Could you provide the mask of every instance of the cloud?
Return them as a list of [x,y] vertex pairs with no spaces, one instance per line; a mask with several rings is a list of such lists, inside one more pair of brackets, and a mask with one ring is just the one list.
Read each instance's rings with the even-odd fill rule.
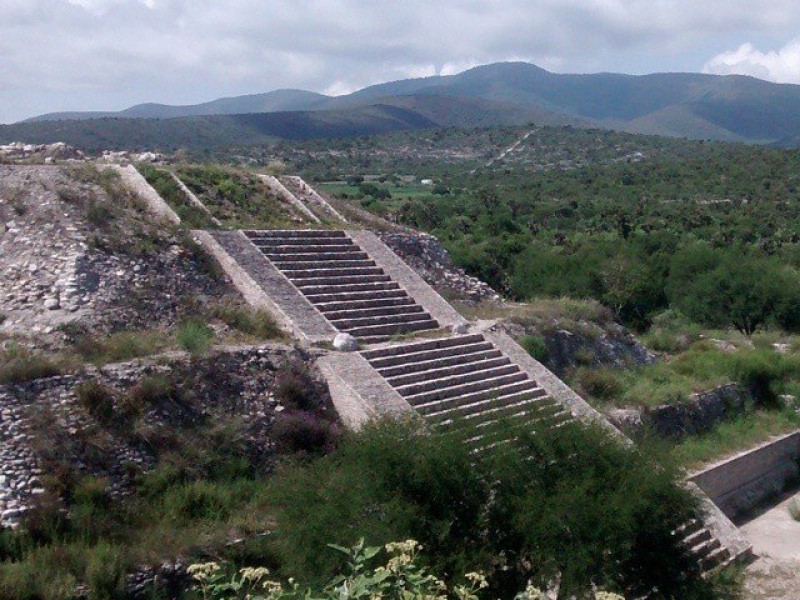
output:
[[341,93],[377,82],[414,76],[454,73],[477,64],[521,58],[564,72],[586,72],[598,70],[656,71],[685,66],[697,71],[709,55],[710,40],[718,47],[733,47],[731,40],[789,39],[800,30],[800,4],[795,0],[773,0],[765,7],[748,0],[459,0],[369,0],[66,0],[0,0],[0,57],[0,122],[9,122],[47,111],[118,109],[140,102],[192,103],[219,97],[289,87]]
[[774,82],[800,84],[800,37],[788,43],[779,50],[763,52],[750,43],[743,44],[737,49],[719,54],[706,63],[703,72],[724,75],[734,74],[749,75]]

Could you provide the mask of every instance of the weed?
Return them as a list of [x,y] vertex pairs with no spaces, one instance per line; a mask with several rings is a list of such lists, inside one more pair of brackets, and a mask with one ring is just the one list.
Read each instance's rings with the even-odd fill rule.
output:
[[530,356],[540,362],[546,362],[549,355],[544,339],[541,336],[525,335],[519,340],[520,345],[527,351]]
[[311,413],[300,411],[284,411],[277,416],[272,431],[272,436],[278,448],[283,452],[289,454],[300,453],[313,454],[332,450],[338,435],[336,427],[329,421],[322,419]]
[[38,379],[55,376],[62,374],[62,368],[53,360],[40,354],[24,352],[14,352],[10,354],[0,354],[0,385],[17,385]]
[[324,401],[319,384],[315,381],[307,367],[301,361],[292,361],[284,364],[276,376],[274,395],[279,402],[288,408],[305,411],[313,411],[322,407]]
[[283,337],[283,333],[270,313],[263,309],[254,309],[246,305],[218,304],[211,311],[212,317],[220,320],[230,327],[244,333],[255,337],[260,340],[279,339]]
[[611,402],[622,394],[623,388],[617,373],[607,368],[597,368],[595,369],[582,367],[576,370],[574,378],[580,390],[592,397],[603,402]]
[[90,415],[102,423],[108,424],[114,419],[115,405],[115,394],[113,390],[95,380],[91,380],[79,385],[75,391],[79,404],[85,408]]
[[193,354],[199,354],[205,352],[210,346],[213,339],[213,332],[208,325],[197,320],[189,320],[178,327],[175,335],[178,345],[184,350]]

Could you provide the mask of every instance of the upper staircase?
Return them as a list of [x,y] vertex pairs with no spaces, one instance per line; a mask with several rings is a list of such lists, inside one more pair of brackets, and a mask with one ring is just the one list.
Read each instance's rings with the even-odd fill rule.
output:
[[366,344],[386,341],[393,336],[439,328],[439,323],[421,306],[343,231],[311,230],[273,230],[269,231],[245,231],[246,235],[264,255],[338,331],[349,333]]

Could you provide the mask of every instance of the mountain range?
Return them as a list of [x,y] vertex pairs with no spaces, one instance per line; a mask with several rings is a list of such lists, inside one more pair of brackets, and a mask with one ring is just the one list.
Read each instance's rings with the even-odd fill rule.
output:
[[800,139],[800,86],[772,83],[745,76],[723,76],[688,73],[666,73],[638,76],[615,74],[555,74],[528,63],[514,62],[480,66],[456,75],[409,79],[371,86],[345,96],[332,97],[301,90],[287,90],[221,99],[190,106],[142,104],[117,112],[75,112],[46,114],[14,125],[0,126],[0,142],[20,139],[37,143],[61,140],[89,150],[112,148],[173,150],[181,147],[197,149],[266,143],[273,140],[370,135],[401,130],[458,126],[481,126],[530,124],[597,127],[640,133],[737,142],[766,143],[796,148]]

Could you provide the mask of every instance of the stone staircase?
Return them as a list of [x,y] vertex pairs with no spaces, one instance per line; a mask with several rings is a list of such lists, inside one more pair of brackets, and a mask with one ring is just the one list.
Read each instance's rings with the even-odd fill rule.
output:
[[730,563],[733,559],[731,552],[721,544],[720,540],[715,537],[701,521],[693,519],[676,531],[676,535],[680,536],[682,543],[690,555],[696,559],[704,572],[708,572],[720,566]]
[[269,231],[246,231],[245,234],[264,255],[338,331],[349,333],[364,343],[384,342],[393,336],[439,328],[439,323],[421,306],[343,231],[311,230],[273,230]]
[[[397,345],[361,352],[369,363],[409,405],[436,429],[451,434],[463,435],[470,446],[477,450],[487,446],[509,441],[517,428],[557,427],[572,420],[573,416],[563,405],[556,401],[523,370],[480,333],[435,340]],[[513,421],[513,427],[497,430],[494,426]]]

